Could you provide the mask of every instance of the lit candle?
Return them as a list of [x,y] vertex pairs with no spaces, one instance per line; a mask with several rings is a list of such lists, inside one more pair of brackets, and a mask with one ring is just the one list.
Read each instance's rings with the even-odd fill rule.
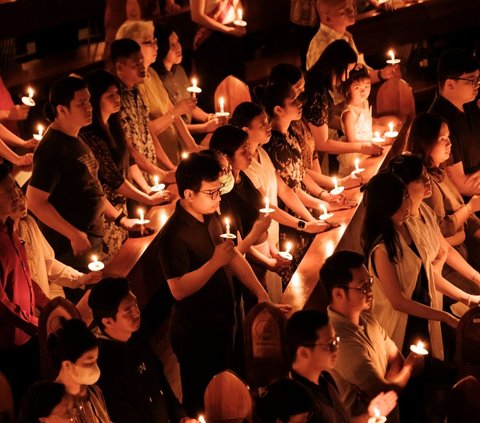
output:
[[416,345],[412,345],[410,346],[410,350],[415,353],[415,354],[425,356],[423,355],[428,355],[428,349],[427,351],[424,344],[422,341],[418,341]]
[[22,100],[23,104],[27,105],[27,106],[31,107],[35,106],[35,101],[33,100],[34,90],[30,87],[27,88],[28,96],[23,96],[21,100]]
[[238,7],[236,15],[236,19],[234,21],[234,25],[239,27],[243,27],[247,26],[247,22],[243,20],[243,11],[240,7],[239,9]]
[[320,204],[320,207],[322,211],[322,214],[319,216],[320,220],[325,221],[330,218],[334,215],[333,213],[329,213],[326,206],[324,204]]
[[202,92],[202,90],[201,88],[197,86],[197,80],[196,78],[192,78],[191,83],[193,84],[189,87],[187,87],[187,91],[191,93],[193,98],[196,98],[196,95]]
[[287,260],[293,260],[293,257],[290,252],[292,248],[292,243],[287,241],[285,251],[283,251],[279,252],[279,255],[283,258]]
[[332,181],[334,185],[334,190],[333,188],[330,192],[330,194],[334,195],[338,195],[342,193],[344,191],[344,187],[342,186],[338,186],[337,178],[333,176]]
[[181,158],[183,159],[187,159],[189,155],[188,152],[182,152],[181,154]]
[[232,234],[230,228],[230,220],[227,216],[224,220],[225,226],[225,233],[220,235],[222,236],[220,237],[227,239],[235,239],[236,237],[236,235]]
[[206,423],[206,421],[203,415],[199,415],[197,420],[198,420],[199,423]]
[[151,187],[151,190],[154,191],[161,191],[165,188],[165,184],[161,183],[159,183],[159,177],[158,175],[154,175],[153,180],[154,178],[154,186]]
[[385,132],[385,134],[384,135],[389,138],[395,138],[398,134],[398,132],[394,130],[394,124],[393,122],[389,122],[388,125],[389,131]]
[[144,210],[141,208],[139,208],[138,211],[139,216],[139,220],[143,222],[144,220]]
[[99,271],[103,269],[105,267],[103,262],[99,261],[98,262],[98,258],[96,255],[92,255],[91,258],[92,261],[88,264],[88,266],[89,270],[94,271]]
[[159,177],[160,176],[156,175],[154,177],[154,185],[159,185]]
[[355,177],[361,173],[365,170],[364,168],[360,168],[359,165],[359,161],[360,159],[358,157],[354,159],[355,169],[356,170],[352,171],[352,176]]
[[264,199],[265,205],[265,207],[261,209],[260,210],[261,213],[265,213],[266,214],[274,212],[274,209],[272,208],[270,208],[269,198],[267,195]]
[[43,137],[44,130],[44,126],[42,124],[38,124],[37,127],[37,134],[33,134],[34,139],[37,139],[35,140],[40,141]]
[[373,139],[372,137],[372,142],[384,142],[385,140],[384,138],[380,136],[380,132],[379,131],[375,131],[374,134]]
[[393,50],[391,49],[390,49],[387,54],[390,56],[390,59],[386,61],[388,63],[386,64],[394,65],[400,63],[400,60],[395,58],[395,54]]
[[243,20],[243,10],[240,8],[238,8],[237,11],[237,19],[239,20]]
[[374,416],[368,419],[368,423],[383,423],[387,421],[386,417],[381,415],[381,413],[379,409],[375,407],[374,410]]
[[219,100],[220,113],[224,114],[224,110],[225,102],[224,97],[220,97]]

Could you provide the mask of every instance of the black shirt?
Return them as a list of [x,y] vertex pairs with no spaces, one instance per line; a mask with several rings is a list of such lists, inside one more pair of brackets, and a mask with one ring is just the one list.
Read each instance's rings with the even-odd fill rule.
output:
[[[162,270],[166,279],[170,279],[180,277],[203,266],[213,255],[215,246],[223,241],[220,235],[224,232],[219,218],[216,214],[210,215],[204,215],[204,222],[199,221],[184,209],[178,200],[175,210],[159,234],[158,243],[159,254]],[[216,271],[214,275],[198,291],[183,299],[175,302],[171,318],[171,331],[184,331],[185,334],[193,330],[197,332],[208,331],[229,331],[234,323],[234,292],[232,280],[229,270],[224,267]]]
[[158,423],[177,422],[186,415],[178,400],[172,390],[164,374],[163,365],[152,350],[144,333],[140,332],[135,333],[128,342],[121,342],[112,339],[98,331],[99,339],[99,352],[98,363],[101,371],[101,375],[98,383],[104,394],[109,414],[114,423]]
[[[87,234],[101,237],[103,233],[104,211],[104,193],[97,177],[98,171],[98,163],[90,149],[79,138],[75,138],[55,129],[49,129],[38,146],[34,154],[33,169],[30,185],[49,194],[49,201],[56,210],[66,221]],[[42,230],[50,244],[54,247],[66,240],[62,235],[45,225],[40,223]]]
[[451,155],[448,164],[452,165],[462,161],[465,174],[470,174],[480,169],[480,111],[474,103],[464,104],[464,113],[459,110],[449,101],[440,95],[437,95],[429,109],[429,113],[434,113],[439,115],[447,120],[450,132],[450,139],[452,144],[451,151]]

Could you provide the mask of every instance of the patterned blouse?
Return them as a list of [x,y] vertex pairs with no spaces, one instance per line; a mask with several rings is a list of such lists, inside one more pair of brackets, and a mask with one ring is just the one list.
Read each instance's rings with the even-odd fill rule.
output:
[[[137,86],[129,89],[123,84],[121,84],[120,97],[121,95],[121,106],[120,113],[122,126],[125,136],[126,141],[132,145],[134,149],[144,156],[149,162],[157,166],[157,160],[154,143],[149,130],[149,110]],[[143,177],[152,185],[155,183],[152,176],[142,170]]]
[[324,125],[328,125],[329,121],[333,116],[334,110],[334,102],[327,88],[323,88],[320,90],[308,95],[307,101],[303,109],[303,116],[306,121],[318,127]]

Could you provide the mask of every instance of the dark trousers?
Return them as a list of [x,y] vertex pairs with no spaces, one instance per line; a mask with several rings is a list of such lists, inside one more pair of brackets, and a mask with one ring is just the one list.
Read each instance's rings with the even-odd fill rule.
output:
[[220,332],[215,330],[215,326],[222,323],[218,322],[212,322],[211,328],[210,332],[189,330],[172,330],[171,335],[171,344],[180,366],[180,372],[183,398],[182,402],[189,416],[194,418],[204,411],[204,393],[207,386],[211,379],[218,373],[224,370],[232,367],[232,357],[234,341],[234,325],[228,330]]
[[201,107],[208,112],[213,112],[215,108],[214,101],[214,96],[215,90],[222,80],[229,75],[233,75],[242,80],[245,80],[244,47],[243,39],[214,31],[197,49],[194,54],[195,73],[198,79],[198,84],[203,89],[202,93],[198,95],[198,102]]

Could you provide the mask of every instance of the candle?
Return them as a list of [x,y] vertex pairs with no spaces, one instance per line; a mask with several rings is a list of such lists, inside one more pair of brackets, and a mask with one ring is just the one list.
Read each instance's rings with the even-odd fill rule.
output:
[[384,135],[389,138],[395,138],[397,135],[398,137],[398,132],[394,130],[394,124],[393,122],[389,122],[388,125],[389,131],[385,132],[385,134]]
[[37,127],[37,134],[33,134],[34,139],[37,139],[35,140],[40,141],[43,137],[44,130],[44,126],[42,124],[38,124]]
[[393,50],[391,49],[390,49],[387,54],[390,56],[390,59],[386,61],[388,63],[386,64],[394,65],[400,63],[400,60],[395,58],[395,54]]
[[236,15],[236,19],[234,21],[234,25],[239,27],[243,27],[247,26],[247,22],[243,20],[243,12],[242,8],[238,8],[237,11]]
[[279,255],[283,258],[287,260],[293,260],[293,257],[290,252],[292,248],[292,243],[287,241],[285,251],[283,251],[279,252]]
[[334,215],[333,213],[329,213],[326,206],[324,204],[320,204],[320,207],[322,211],[322,214],[319,216],[320,220],[325,221],[330,218]]
[[227,216],[224,220],[225,226],[225,233],[220,235],[222,236],[220,237],[227,239],[235,239],[236,237],[236,235],[232,234],[230,230],[230,220]]
[[22,100],[23,104],[27,105],[27,106],[31,107],[35,106],[35,101],[33,100],[34,90],[30,87],[27,88],[28,96],[23,96],[21,100]]
[[159,177],[160,176],[156,175],[154,177],[154,184],[155,186],[159,185]]
[[219,98],[219,107],[220,111],[218,112],[216,112],[216,116],[219,117],[227,117],[231,114],[229,112],[225,112],[225,99],[223,96]]
[[99,261],[98,262],[98,258],[96,255],[92,255],[91,258],[92,261],[88,264],[88,266],[89,270],[94,271],[99,271],[103,269],[105,267],[103,262]]
[[375,131],[374,134],[373,139],[372,137],[372,142],[384,142],[385,140],[384,138],[380,136],[380,132],[379,131]]
[[334,177],[333,176],[332,181],[334,185],[334,190],[333,188],[330,192],[330,194],[334,195],[338,195],[342,193],[344,191],[344,187],[342,186],[338,186],[337,179],[338,178]]
[[415,354],[425,356],[423,355],[428,355],[428,350],[426,350],[426,349],[423,342],[422,341],[418,341],[416,345],[412,345],[410,346],[410,350],[415,353]]
[[269,198],[267,195],[264,199],[265,205],[265,207],[261,209],[260,210],[261,214],[262,213],[268,214],[271,213],[275,211],[273,208],[270,208]]
[[358,157],[354,159],[355,169],[356,170],[352,171],[352,176],[355,177],[361,173],[365,170],[364,168],[360,168],[359,165],[359,159]]
[[197,86],[197,80],[196,78],[192,78],[191,83],[193,84],[189,87],[187,87],[187,91],[191,93],[193,98],[196,98],[196,95],[202,92],[202,90],[201,88]]
[[140,221],[144,221],[144,210],[141,208],[138,209],[139,219]]
[[199,423],[206,423],[206,421],[203,415],[199,415],[197,420],[198,420]]
[[165,188],[165,184],[161,183],[159,183],[159,177],[158,175],[154,175],[154,186],[151,187],[151,190],[156,192],[161,191]]
[[386,417],[381,415],[381,413],[379,409],[375,407],[374,410],[374,416],[368,419],[368,423],[383,423],[387,421]]
[[189,155],[189,153],[187,152],[182,152],[181,154],[181,158],[183,159],[187,159]]

